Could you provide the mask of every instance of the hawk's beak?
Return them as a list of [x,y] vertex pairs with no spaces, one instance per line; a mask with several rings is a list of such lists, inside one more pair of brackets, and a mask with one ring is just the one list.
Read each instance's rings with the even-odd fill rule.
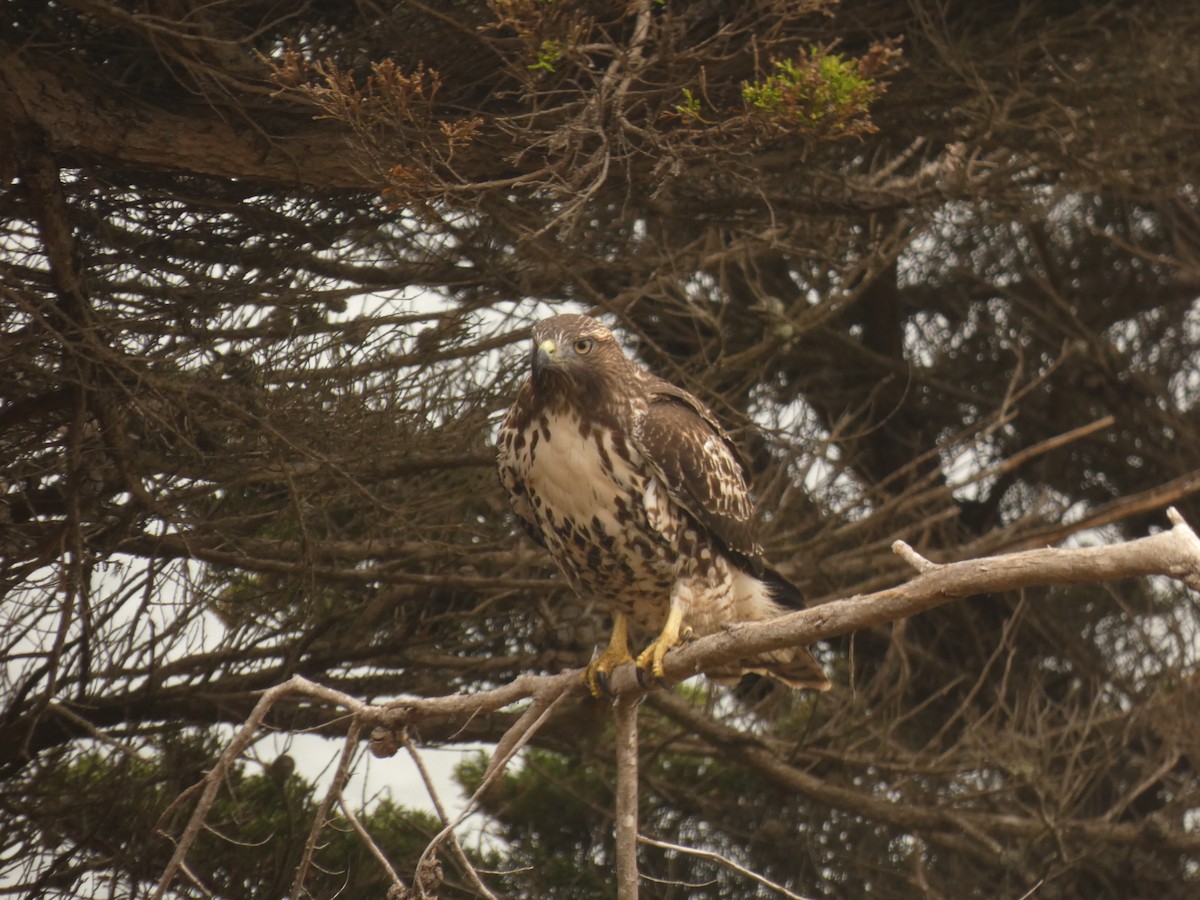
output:
[[550,339],[546,339],[537,345],[534,351],[532,363],[533,373],[537,377],[544,369],[557,361],[557,350],[555,342]]

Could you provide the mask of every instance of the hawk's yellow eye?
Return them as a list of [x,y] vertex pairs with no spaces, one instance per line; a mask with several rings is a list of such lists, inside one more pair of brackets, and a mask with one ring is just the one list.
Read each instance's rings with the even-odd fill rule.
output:
[[577,354],[582,356],[590,352],[593,346],[593,341],[588,338],[580,338],[574,342],[574,349]]

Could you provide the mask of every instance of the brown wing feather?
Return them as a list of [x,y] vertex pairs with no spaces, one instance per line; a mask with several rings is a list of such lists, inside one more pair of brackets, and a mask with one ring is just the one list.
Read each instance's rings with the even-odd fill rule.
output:
[[729,550],[745,560],[757,575],[760,571],[762,550],[757,541],[755,513],[745,466],[732,440],[711,414],[696,398],[684,391],[665,384],[652,392],[647,412],[637,425],[633,441],[661,480],[669,496]]

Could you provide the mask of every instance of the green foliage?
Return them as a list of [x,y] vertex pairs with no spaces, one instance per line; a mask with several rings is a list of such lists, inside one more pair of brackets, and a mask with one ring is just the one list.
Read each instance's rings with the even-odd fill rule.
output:
[[531,70],[551,73],[555,72],[555,65],[563,55],[561,45],[556,41],[547,39],[542,41],[538,48],[536,61],[527,67]]
[[798,58],[774,61],[772,73],[762,80],[743,83],[742,98],[748,110],[774,124],[787,129],[830,135],[860,134],[874,129],[867,119],[872,102],[882,93],[883,87],[876,79],[865,74],[863,63],[840,54],[833,54],[814,46]]
[[675,111],[686,120],[703,121],[700,114],[701,106],[701,101],[693,93],[691,89],[684,87],[682,91],[684,97],[684,101],[674,107]]

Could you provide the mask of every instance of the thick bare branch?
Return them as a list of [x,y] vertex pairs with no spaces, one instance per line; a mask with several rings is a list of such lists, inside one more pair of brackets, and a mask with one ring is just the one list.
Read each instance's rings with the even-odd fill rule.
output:
[[639,878],[637,856],[638,824],[638,784],[639,780],[638,731],[637,723],[640,700],[635,697],[618,697],[613,706],[614,713],[617,781],[615,803],[616,839],[616,879],[618,900],[637,900],[639,889]]
[[[905,584],[864,596],[830,602],[764,623],[734,625],[721,634],[706,637],[668,654],[663,664],[668,678],[675,681],[766,651],[827,639],[878,624],[897,621],[959,598],[1042,585],[1092,583],[1156,575],[1174,578],[1200,591],[1200,539],[1173,509],[1168,512],[1174,527],[1158,534],[1119,544],[1068,549],[1048,548],[939,565],[918,562],[921,574]],[[614,693],[642,693],[632,666],[625,666],[613,673]],[[910,548],[896,550],[908,559],[918,559]]]
[[190,114],[144,105],[134,111],[116,106],[85,77],[64,80],[61,60],[38,66],[35,54],[6,48],[0,54],[0,113],[9,123],[24,123],[43,133],[51,151],[64,156],[95,160],[124,160],[150,168],[280,183],[368,190],[376,180],[370,174],[369,164],[340,130],[313,124],[310,116],[298,111],[295,122],[280,119],[278,133],[272,134],[222,119],[204,104],[197,104]]

